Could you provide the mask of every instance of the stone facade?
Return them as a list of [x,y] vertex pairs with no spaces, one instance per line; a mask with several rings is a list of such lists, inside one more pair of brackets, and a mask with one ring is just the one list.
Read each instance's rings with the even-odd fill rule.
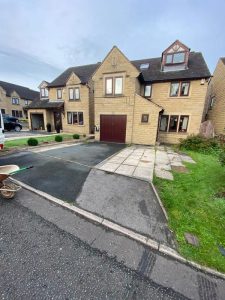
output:
[[215,133],[216,134],[225,134],[225,57],[224,60],[220,59],[217,65],[212,78],[209,84],[207,95],[207,105],[208,113],[207,118],[212,121],[214,127]]
[[[151,98],[147,99],[142,97],[144,88],[138,79],[139,72],[117,47],[114,47],[107,56],[101,65],[93,76],[95,91],[95,125],[100,126],[100,115],[115,114],[127,114],[126,143],[145,144],[155,144],[157,138],[160,142],[167,143],[178,143],[180,138],[184,138],[191,134],[198,134],[200,128],[205,102],[205,97],[207,89],[207,82],[200,80],[189,80],[190,87],[188,96],[182,97],[170,97],[170,86],[171,82],[152,83],[152,89]],[[165,115],[185,115],[189,116],[187,132],[183,133],[173,132],[158,132],[158,124],[160,110]],[[116,76],[123,76],[123,93],[120,97],[105,96],[105,77],[113,77]],[[141,123],[142,114],[148,114],[149,118],[147,123]],[[96,140],[100,140],[100,130],[95,133]]]
[[[25,109],[26,111],[26,106],[32,102],[32,101],[25,99],[20,98],[20,97],[15,91],[10,94],[12,95],[8,96],[6,95],[6,91],[0,86],[0,108],[4,114],[13,115],[13,111],[17,111],[21,113],[18,114],[22,114],[19,116],[25,118],[26,116],[26,112],[23,110]],[[19,104],[13,104],[12,102],[12,98],[14,98],[14,97],[19,99]]]

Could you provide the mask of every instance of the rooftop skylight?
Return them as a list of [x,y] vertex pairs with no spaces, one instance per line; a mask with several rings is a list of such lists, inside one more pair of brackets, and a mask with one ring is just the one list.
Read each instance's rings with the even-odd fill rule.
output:
[[149,63],[143,63],[140,65],[140,69],[148,69],[149,67]]

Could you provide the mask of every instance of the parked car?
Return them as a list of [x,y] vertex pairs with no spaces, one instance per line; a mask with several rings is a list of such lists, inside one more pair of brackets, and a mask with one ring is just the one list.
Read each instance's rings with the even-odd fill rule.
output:
[[18,132],[21,131],[22,127],[22,126],[19,122],[18,118],[10,116],[5,116],[7,115],[3,116],[4,124],[4,126],[5,130],[9,131],[14,130]]
[[2,114],[0,109],[0,149],[3,149],[4,145],[5,138],[4,133],[4,124]]

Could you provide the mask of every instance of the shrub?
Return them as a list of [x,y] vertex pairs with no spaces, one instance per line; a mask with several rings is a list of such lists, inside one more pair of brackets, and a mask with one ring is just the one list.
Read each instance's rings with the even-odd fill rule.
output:
[[83,134],[83,138],[87,137],[86,136],[86,134]]
[[185,139],[181,140],[179,146],[180,149],[185,149],[187,150],[199,152],[207,154],[218,154],[221,150],[220,142],[216,139],[214,138],[210,138],[208,139],[198,135],[193,135],[189,136]]
[[78,134],[74,134],[73,137],[73,139],[79,139],[80,137],[80,135]]
[[224,148],[222,152],[221,150],[221,153],[219,155],[219,161],[222,166],[225,166],[225,150]]
[[62,142],[63,141],[63,137],[60,135],[56,135],[55,137],[55,141],[58,142]]
[[27,144],[30,146],[37,146],[38,144],[38,140],[35,138],[30,138],[27,140]]

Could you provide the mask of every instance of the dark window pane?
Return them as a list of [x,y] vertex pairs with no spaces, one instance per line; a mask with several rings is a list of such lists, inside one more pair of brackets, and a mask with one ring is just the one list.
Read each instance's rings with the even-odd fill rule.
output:
[[188,96],[189,92],[189,88],[190,84],[189,82],[185,82],[181,83],[181,88],[180,95],[183,96]]
[[160,121],[160,126],[159,130],[161,131],[165,131],[163,132],[167,131],[168,121],[168,116],[166,115],[162,115]]
[[83,117],[83,112],[78,112],[79,124],[79,125],[83,125],[84,124]]
[[179,128],[179,132],[186,132],[187,130],[189,120],[189,116],[182,116],[180,117]]
[[169,132],[176,132],[177,130],[178,120],[178,116],[171,116],[170,119],[169,128]]
[[78,117],[77,112],[73,112],[73,124],[78,124]]
[[173,97],[178,96],[179,88],[179,83],[177,82],[175,83],[171,83],[170,97],[171,96]]
[[149,114],[142,114],[141,122],[144,123],[148,123],[149,118]]

